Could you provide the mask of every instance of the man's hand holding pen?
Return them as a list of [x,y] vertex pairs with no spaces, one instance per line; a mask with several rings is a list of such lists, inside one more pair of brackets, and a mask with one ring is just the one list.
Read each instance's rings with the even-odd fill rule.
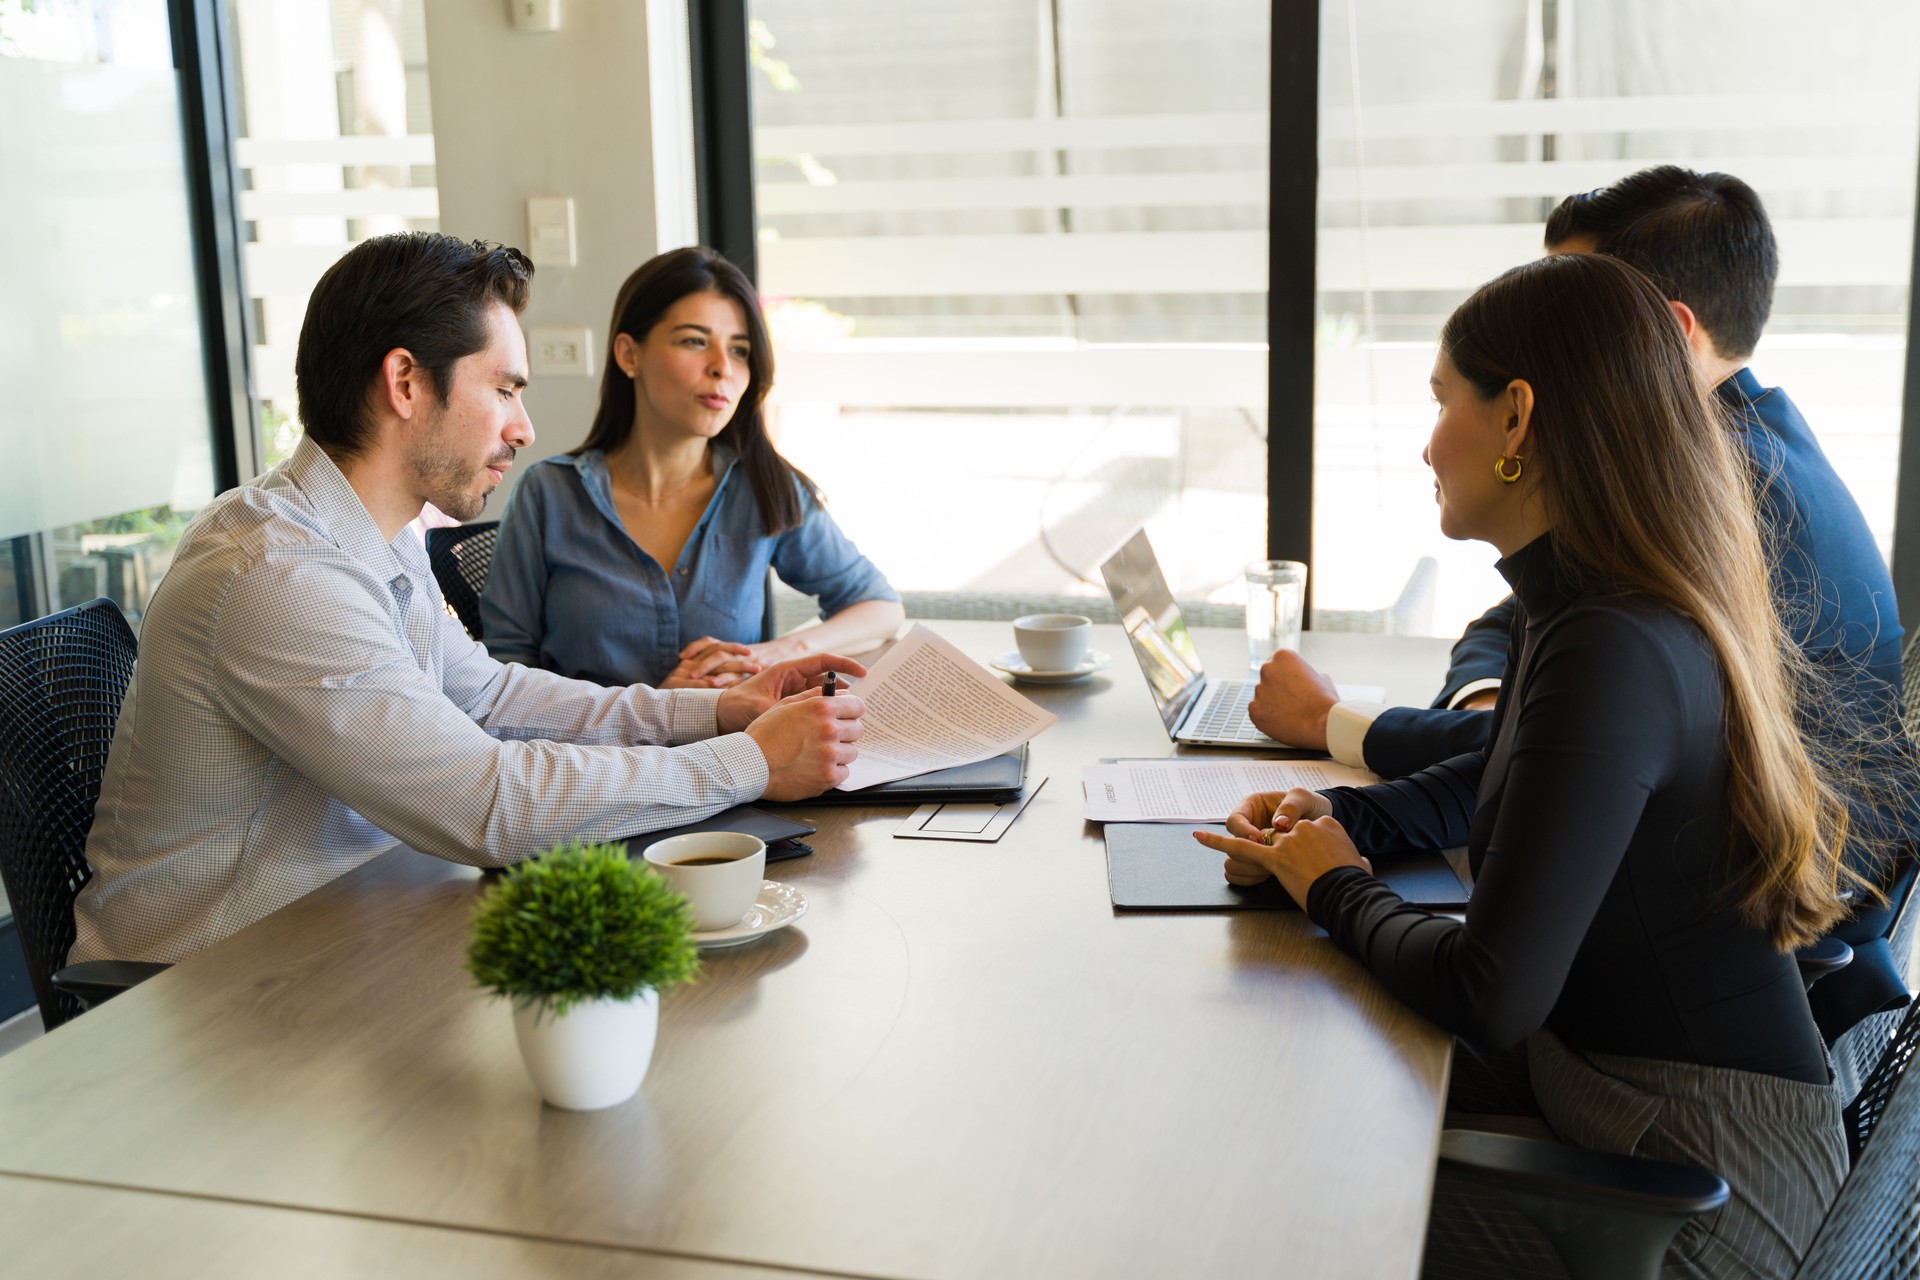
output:
[[863,664],[827,653],[782,662],[722,693],[716,705],[716,723],[721,732],[744,731],[753,739],[767,761],[769,779],[763,798],[773,801],[809,798],[846,780],[849,765],[859,754],[854,744],[862,733],[863,699],[838,692],[840,667],[857,677],[867,674]]

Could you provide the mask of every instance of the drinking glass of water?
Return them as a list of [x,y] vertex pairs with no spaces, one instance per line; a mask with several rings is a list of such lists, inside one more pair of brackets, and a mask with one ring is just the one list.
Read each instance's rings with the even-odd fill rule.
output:
[[1246,622],[1250,668],[1256,673],[1275,650],[1283,648],[1298,650],[1301,638],[1307,566],[1300,562],[1281,560],[1263,560],[1247,564],[1244,574],[1247,589]]

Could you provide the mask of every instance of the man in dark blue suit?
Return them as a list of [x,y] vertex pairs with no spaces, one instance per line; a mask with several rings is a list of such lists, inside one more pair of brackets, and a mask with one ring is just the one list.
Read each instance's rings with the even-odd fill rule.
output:
[[[1738,178],[1663,165],[1633,174],[1617,184],[1563,200],[1547,220],[1544,239],[1549,252],[1599,252],[1629,262],[1660,285],[1687,336],[1697,368],[1725,411],[1750,463],[1759,513],[1773,559],[1774,584],[1789,634],[1835,688],[1822,699],[1832,718],[1815,732],[1851,755],[1862,742],[1900,743],[1900,628],[1889,571],[1851,494],[1833,470],[1801,414],[1781,389],[1763,387],[1745,365],[1768,319],[1778,262],[1775,238],[1758,196]],[[1444,689],[1430,708],[1395,708],[1339,701],[1332,683],[1290,651],[1277,652],[1264,668],[1249,715],[1265,733],[1287,743],[1327,750],[1338,759],[1396,778],[1483,746],[1507,656],[1514,611],[1510,596],[1473,623],[1456,645]],[[1915,818],[1862,815],[1867,845],[1884,846]],[[1857,954],[1863,972],[1833,990],[1856,989],[1882,957]]]

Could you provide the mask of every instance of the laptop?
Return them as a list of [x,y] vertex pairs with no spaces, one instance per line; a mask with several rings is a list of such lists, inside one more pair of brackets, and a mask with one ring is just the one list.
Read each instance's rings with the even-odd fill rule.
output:
[[1172,741],[1182,744],[1282,751],[1312,756],[1271,739],[1254,726],[1245,712],[1256,683],[1254,679],[1207,678],[1186,624],[1143,528],[1102,564],[1102,573],[1124,628]]

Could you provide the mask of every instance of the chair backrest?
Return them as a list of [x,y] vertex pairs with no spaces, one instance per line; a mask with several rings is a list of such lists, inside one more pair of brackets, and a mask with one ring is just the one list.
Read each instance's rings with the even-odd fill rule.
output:
[[[1862,1088],[1901,1025],[1906,1010],[1895,1008],[1884,1012],[1869,1014],[1832,1042],[1831,1049],[1836,1084],[1843,1098],[1852,1097]],[[1920,889],[1908,883],[1904,899],[1896,902],[1897,912],[1887,943],[1909,989],[1914,985],[1913,957],[1916,934],[1920,929]]]
[[137,641],[117,605],[103,598],[0,632],[0,880],[4,881],[45,1025],[52,1029],[83,1010],[78,1000],[52,987],[52,974],[63,965],[75,938],[73,901],[92,873],[84,851],[114,730],[133,669]]
[[1802,1280],[1909,1280],[1920,1275],[1920,1194],[1915,1193],[1920,1167],[1920,1078],[1908,1070],[1920,1045],[1920,1004],[1910,1005],[1894,1038],[1855,1101],[1845,1109],[1849,1143],[1856,1155],[1853,1169],[1796,1274]]
[[[1836,1039],[1831,1047],[1836,1079],[1844,1097],[1852,1097],[1863,1086],[1902,1023],[1903,1010],[1897,1009],[1869,1015]],[[1896,879],[1896,885],[1904,889],[1904,899],[1896,889],[1893,905],[1896,913],[1888,936],[1888,946],[1909,990],[1920,977],[1914,966],[1915,933],[1920,930],[1920,889]],[[1902,655],[1902,724],[1909,743],[1920,743],[1920,635],[1908,640]],[[1908,849],[1906,858],[1920,857],[1920,853]]]
[[[1115,624],[1120,618],[1109,596],[1028,593],[1016,594],[961,591],[901,591],[903,606],[908,619],[930,619],[1008,621],[1035,613],[1067,613],[1086,616],[1096,623]],[[1213,627],[1242,627],[1246,618],[1243,604],[1182,600],[1178,602],[1184,619],[1190,626]]]
[[[1868,1016],[1831,1045],[1837,1079],[1845,1096],[1850,1096],[1862,1086],[1901,1024],[1902,1012],[1898,1009]],[[1920,889],[1906,884],[1904,900],[1895,893],[1895,915],[1889,935],[1889,948],[1909,990],[1920,977],[1914,966],[1915,931],[1920,931]],[[1920,743],[1920,635],[1907,642],[1902,657],[1903,710],[1902,723],[1909,743]],[[1914,850],[1907,850],[1906,858],[1920,857]]]
[[1431,632],[1439,569],[1437,558],[1426,556],[1417,561],[1398,598],[1390,605],[1377,609],[1328,609],[1316,607],[1312,612],[1312,628],[1318,631],[1410,635],[1426,635]]
[[487,521],[458,526],[430,529],[425,536],[429,563],[444,597],[470,635],[477,640],[483,637],[479,601],[487,579],[498,530],[498,521]]
[[1096,623],[1116,623],[1119,616],[1108,596],[1028,593],[1019,594],[969,591],[901,591],[904,611],[908,619],[1008,621],[1034,613],[1069,613],[1088,617]]
[[1902,721],[1910,737],[1920,738],[1920,635],[1914,635],[1905,645],[1902,655]]

